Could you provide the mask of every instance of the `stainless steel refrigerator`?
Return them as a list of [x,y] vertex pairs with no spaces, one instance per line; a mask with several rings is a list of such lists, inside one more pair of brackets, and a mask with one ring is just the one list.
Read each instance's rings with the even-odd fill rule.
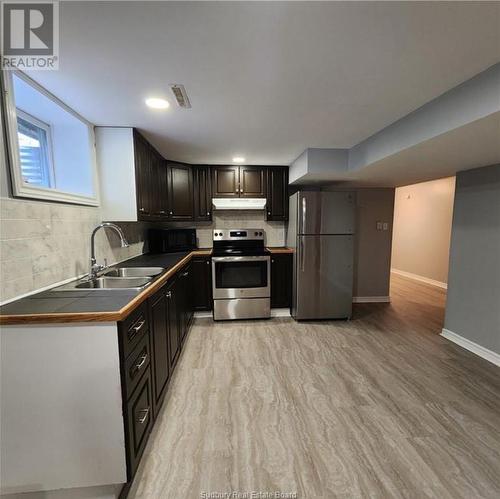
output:
[[287,246],[294,248],[292,307],[291,314],[296,320],[319,319],[350,318],[352,311],[353,255],[355,224],[355,194],[351,192],[300,191],[290,197],[289,224],[287,230]]

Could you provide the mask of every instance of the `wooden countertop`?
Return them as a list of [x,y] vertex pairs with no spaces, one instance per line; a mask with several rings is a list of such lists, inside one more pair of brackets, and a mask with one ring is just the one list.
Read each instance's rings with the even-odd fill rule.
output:
[[[51,291],[39,294],[5,305],[2,309],[7,309],[6,313],[0,313],[0,324],[5,325],[92,322],[116,322],[124,319],[143,302],[157,291],[185,265],[195,256],[211,256],[212,249],[199,249],[182,256],[150,285],[138,293],[125,291],[118,295],[115,291],[87,291],[84,295],[80,294],[75,290],[67,293],[77,293],[72,296],[63,292],[55,292]],[[294,253],[291,249],[283,247],[269,247],[268,249],[272,254],[287,253]],[[82,305],[85,300],[89,302],[86,307],[92,310],[79,311],[63,310],[74,308],[76,303]],[[57,301],[65,303],[60,310],[52,310],[48,312],[43,312],[43,307],[52,308]],[[18,312],[9,311],[9,309],[16,309],[15,305],[22,302],[26,311]],[[108,305],[110,301],[119,303],[115,310],[112,303]],[[148,257],[144,254],[143,259]],[[22,310],[23,306],[17,308]]]

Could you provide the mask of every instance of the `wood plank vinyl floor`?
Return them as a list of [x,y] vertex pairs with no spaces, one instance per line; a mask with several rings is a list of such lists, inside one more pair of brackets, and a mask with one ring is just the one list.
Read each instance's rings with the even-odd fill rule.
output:
[[500,369],[439,336],[444,316],[446,291],[394,275],[391,304],[357,304],[352,321],[306,322],[301,324],[287,318],[265,321],[214,323],[208,319],[197,319],[190,333],[166,400],[129,497],[139,499],[201,498],[203,493],[228,492],[294,493],[300,498],[500,498]]

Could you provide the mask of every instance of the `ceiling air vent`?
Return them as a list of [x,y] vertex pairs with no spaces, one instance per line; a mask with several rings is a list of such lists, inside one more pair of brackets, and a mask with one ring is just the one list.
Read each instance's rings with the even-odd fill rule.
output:
[[183,85],[175,84],[170,84],[170,86],[174,95],[178,105],[182,108],[191,108],[191,104],[188,97],[185,89]]

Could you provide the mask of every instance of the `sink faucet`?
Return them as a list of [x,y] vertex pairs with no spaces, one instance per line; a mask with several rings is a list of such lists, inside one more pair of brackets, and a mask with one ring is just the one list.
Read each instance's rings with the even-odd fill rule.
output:
[[129,245],[123,233],[122,229],[118,226],[112,223],[108,222],[103,222],[96,227],[93,231],[91,236],[90,245],[91,250],[90,263],[89,279],[93,279],[97,277],[99,272],[107,267],[101,265],[96,264],[95,250],[95,243],[94,241],[96,232],[101,228],[110,228],[114,230],[120,236],[121,247],[128,247]]

